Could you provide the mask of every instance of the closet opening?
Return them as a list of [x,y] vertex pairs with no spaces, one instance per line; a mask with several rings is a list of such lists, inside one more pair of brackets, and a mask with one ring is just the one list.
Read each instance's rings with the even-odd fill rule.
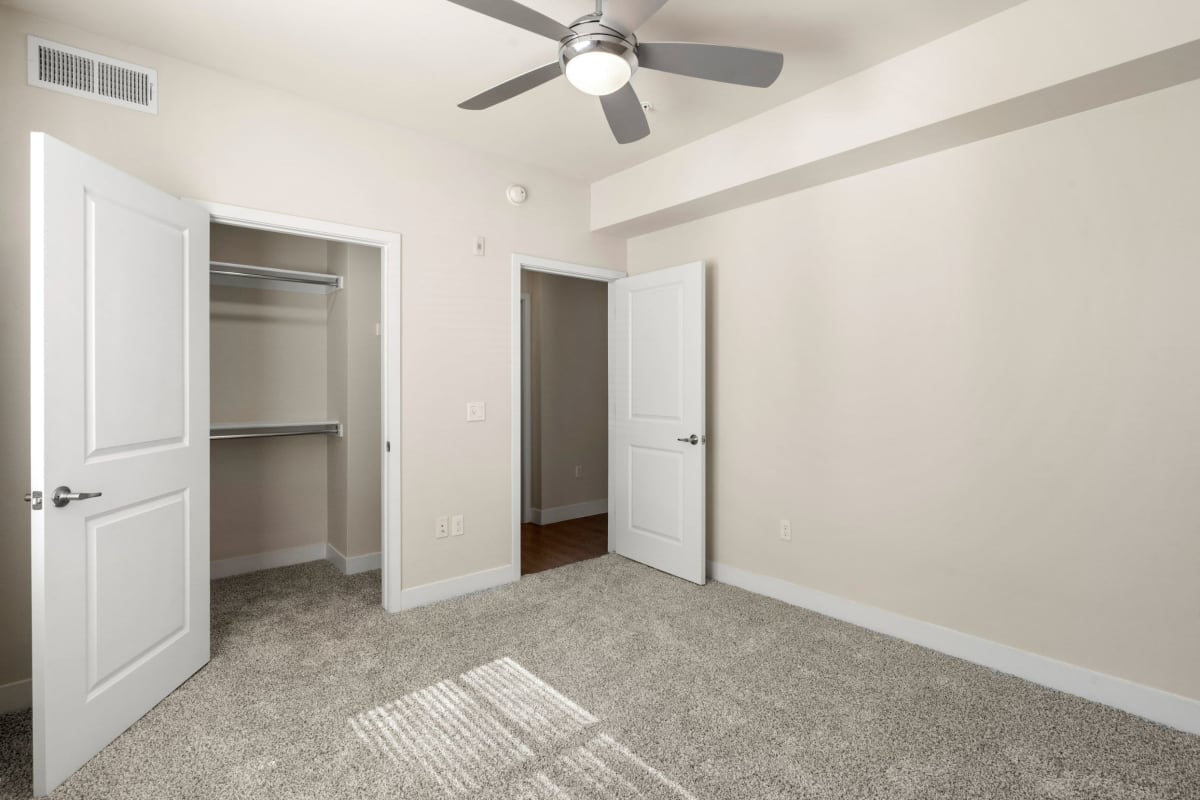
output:
[[520,378],[521,382],[520,571],[524,575],[603,555],[608,552],[608,339],[607,284],[603,281],[527,269],[520,269]]
[[[211,499],[211,579],[320,560],[344,576],[381,569],[382,604],[396,611],[388,596],[389,517],[395,517],[392,540],[398,542],[398,503],[389,504],[389,450],[388,397],[388,247],[272,226],[258,228],[214,216],[210,229]],[[393,588],[398,588],[398,546],[395,551]]]

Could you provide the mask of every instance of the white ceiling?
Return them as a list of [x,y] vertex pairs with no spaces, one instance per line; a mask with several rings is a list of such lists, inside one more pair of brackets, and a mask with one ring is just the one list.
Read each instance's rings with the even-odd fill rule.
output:
[[[587,180],[613,173],[756,114],[1017,4],[1020,0],[672,0],[638,32],[641,41],[694,41],[739,45],[784,52],[785,64],[781,78],[769,90],[737,87],[643,70],[632,81],[642,99],[653,103],[650,137],[631,145],[618,145],[610,134],[597,101],[557,80],[486,111],[458,110],[457,103],[519,73],[555,60],[556,43],[441,0],[5,0],[4,4],[250,80],[259,81],[312,99]],[[593,10],[593,0],[526,0],[527,5],[566,23]]]

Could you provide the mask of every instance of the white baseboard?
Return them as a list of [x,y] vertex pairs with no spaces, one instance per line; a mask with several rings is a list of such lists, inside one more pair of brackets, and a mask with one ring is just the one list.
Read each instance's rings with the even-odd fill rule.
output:
[[0,714],[22,711],[31,707],[32,703],[32,683],[30,678],[0,685]]
[[531,508],[532,522],[539,525],[547,525],[563,521],[608,513],[608,499],[600,499],[570,505],[546,508],[545,509]]
[[744,589],[1002,672],[1051,688],[1119,709],[1155,722],[1193,734],[1200,734],[1200,700],[1189,698],[999,643],[969,634],[874,607],[780,579],[761,575],[731,566],[709,561],[709,573],[714,580]]
[[381,569],[383,555],[379,552],[358,556],[347,557],[331,544],[327,544],[325,558],[345,575],[351,575],[375,569]]
[[326,543],[319,543],[282,549],[245,556],[211,561],[210,566],[210,579],[215,579],[273,568],[292,565],[317,560],[323,560],[326,556]]
[[503,566],[401,590],[400,609],[410,609],[499,586],[519,579],[519,574],[514,577],[514,568],[510,565]]

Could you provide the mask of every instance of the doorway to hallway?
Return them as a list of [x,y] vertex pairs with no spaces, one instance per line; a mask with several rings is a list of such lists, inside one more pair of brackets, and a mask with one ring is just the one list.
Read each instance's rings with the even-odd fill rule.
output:
[[544,525],[523,522],[521,528],[521,574],[525,575],[563,566],[583,560],[598,557],[608,552],[608,514],[597,515]]
[[607,408],[608,376],[607,283],[571,276],[521,270],[522,459],[521,575],[553,568],[608,553],[608,429]]

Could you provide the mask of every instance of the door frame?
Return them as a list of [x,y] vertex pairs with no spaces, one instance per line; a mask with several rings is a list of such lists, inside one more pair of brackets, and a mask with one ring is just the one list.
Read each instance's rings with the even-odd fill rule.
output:
[[521,329],[521,271],[528,270],[609,283],[627,276],[627,272],[514,253],[511,260],[510,316],[511,390],[511,498],[512,543],[511,548],[511,579],[515,581],[521,578],[521,547],[522,473],[521,455],[523,431],[522,418],[523,399]]
[[381,288],[381,427],[384,443],[380,443],[381,473],[381,575],[383,607],[389,612],[401,611],[402,569],[402,443],[401,408],[402,396],[401,345],[402,299],[401,288],[402,236],[398,233],[207,201],[188,199],[208,212],[212,223],[374,247],[380,250]]
[[520,293],[521,311],[521,422],[522,428],[521,445],[522,449],[521,494],[521,520],[522,524],[532,521],[532,402],[532,356],[531,352],[532,336],[532,323],[531,318],[532,300],[529,293]]

